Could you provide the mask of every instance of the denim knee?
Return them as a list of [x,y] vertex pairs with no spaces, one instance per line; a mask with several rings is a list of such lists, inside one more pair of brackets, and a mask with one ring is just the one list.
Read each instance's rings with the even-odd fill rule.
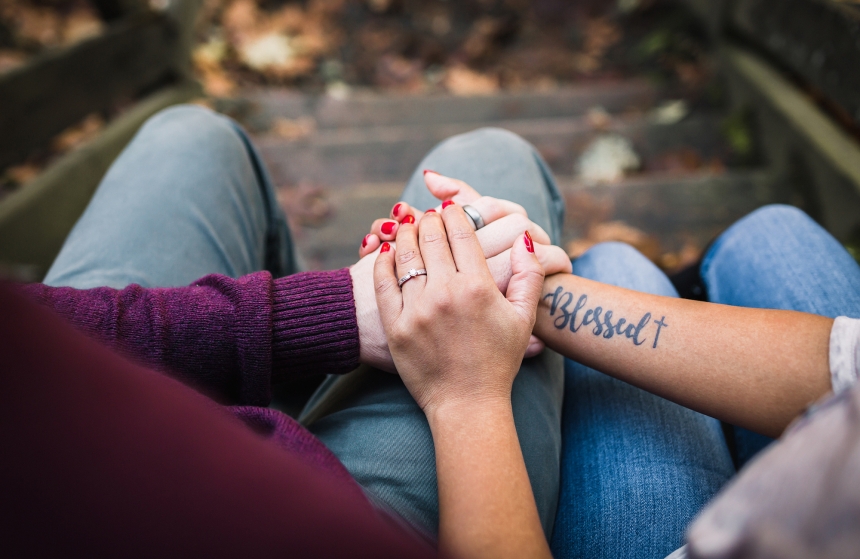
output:
[[174,106],[161,110],[148,119],[137,135],[141,139],[170,144],[187,145],[191,143],[218,148],[220,156],[226,147],[228,151],[235,150],[237,154],[245,156],[245,147],[233,122],[229,119],[207,108],[196,105],[185,104]]
[[441,143],[437,149],[442,150],[452,149],[457,150],[462,149],[464,145],[474,144],[491,147],[493,152],[508,159],[521,159],[527,164],[535,164],[534,156],[536,152],[534,146],[516,133],[504,129],[493,127],[485,127],[449,138]]
[[[703,271],[708,268],[708,264],[712,261],[719,252],[740,246],[750,241],[767,237],[778,227],[780,236],[788,229],[801,237],[805,235],[804,231],[821,230],[820,226],[805,213],[796,207],[782,204],[771,204],[758,209],[739,220],[730,227],[712,244],[703,260]],[[736,242],[741,240],[741,245]]]
[[668,277],[652,262],[630,245],[619,242],[606,242],[595,245],[582,256],[573,262],[573,274],[592,280],[642,292],[668,296],[677,297],[677,292]]

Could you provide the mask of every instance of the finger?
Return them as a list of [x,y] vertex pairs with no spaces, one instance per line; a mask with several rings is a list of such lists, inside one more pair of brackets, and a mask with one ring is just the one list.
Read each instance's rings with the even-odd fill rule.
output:
[[389,243],[383,243],[378,256],[374,264],[374,284],[377,306],[384,329],[388,332],[402,311],[403,305],[401,292],[397,285],[394,262],[395,254]]
[[[535,253],[547,276],[559,273],[572,273],[572,265],[569,257],[561,247],[551,245],[543,245],[534,243]],[[511,248],[487,260],[488,267],[498,288],[502,293],[506,293],[512,275],[511,258]]]
[[543,341],[536,337],[533,334],[530,338],[524,357],[525,358],[529,358],[534,357],[541,353],[545,349],[545,345]]
[[465,182],[445,176],[430,170],[425,170],[424,173],[425,184],[430,192],[439,200],[446,200],[456,198],[456,202],[460,204],[469,204],[479,198],[481,195]]
[[[419,249],[417,236],[418,228],[414,223],[403,223],[398,231],[395,258],[397,278],[404,278],[411,269],[419,270],[426,268]],[[410,298],[417,295],[425,284],[427,279],[427,275],[421,275],[413,278],[403,284],[402,289],[404,297],[404,301],[408,302]]]
[[489,272],[483,252],[473,229],[471,220],[460,206],[450,201],[445,201],[443,205],[443,209],[441,213],[447,233],[448,240],[458,272],[489,276]]
[[551,240],[548,234],[539,226],[520,214],[511,214],[496,221],[477,231],[477,237],[481,245],[486,259],[494,256],[512,247],[516,240],[527,230],[531,234],[534,241],[541,244],[551,245]]
[[[520,214],[525,217],[528,217],[526,210],[520,205],[510,201],[487,196],[483,196],[467,204],[472,207],[482,216],[485,226],[497,220],[512,214]],[[453,201],[460,203],[456,198]]]
[[435,212],[430,212],[418,225],[419,246],[424,265],[428,273],[427,280],[429,284],[436,282],[447,282],[457,271],[448,241],[446,229],[441,216]]
[[545,273],[535,254],[534,244],[527,230],[519,242],[515,243],[511,250],[511,264],[513,273],[506,292],[506,298],[514,307],[523,320],[528,321],[530,331],[534,324],[536,311],[543,285]]
[[389,219],[378,219],[373,222],[370,233],[378,236],[383,241],[392,241],[396,239],[396,235],[400,224],[396,221]]
[[378,236],[374,234],[369,234],[364,237],[359,248],[359,257],[362,258],[376,250],[381,244],[381,242]]
[[400,201],[393,206],[390,215],[392,219],[398,222],[402,222],[410,215],[414,218],[416,222],[420,220],[423,215],[423,212],[418,211],[407,203]]

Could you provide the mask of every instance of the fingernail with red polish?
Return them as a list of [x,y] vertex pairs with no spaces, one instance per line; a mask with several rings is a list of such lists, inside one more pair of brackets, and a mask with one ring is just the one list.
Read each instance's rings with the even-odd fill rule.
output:
[[529,232],[527,231],[526,230],[524,237],[524,241],[526,245],[528,252],[533,253],[535,252],[534,244],[531,236]]
[[386,242],[381,245],[380,253],[381,252],[382,253],[389,252],[391,247],[389,243],[387,242]]
[[438,173],[434,171],[429,169],[425,169],[423,172],[423,173],[425,176],[429,173],[438,174]]
[[442,209],[444,209],[451,205],[452,205],[455,203],[451,200],[447,200],[442,203]]
[[392,214],[395,218],[398,215],[400,208],[402,204],[400,203],[399,203],[395,205],[392,210]]
[[390,235],[393,231],[395,224],[395,222],[393,222],[389,221],[382,224],[381,229],[382,234]]
[[368,242],[368,239],[370,235],[366,235],[363,240],[362,243],[362,248],[366,247]]
[[407,217],[403,219],[402,223],[405,224],[412,224],[416,221],[415,220],[414,216],[410,215],[407,216]]
[[436,210],[431,208],[431,209],[426,210],[425,214],[426,213],[436,213]]

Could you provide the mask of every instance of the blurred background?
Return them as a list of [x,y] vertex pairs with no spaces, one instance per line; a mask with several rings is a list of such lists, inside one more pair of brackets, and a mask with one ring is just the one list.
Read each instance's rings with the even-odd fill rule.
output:
[[329,269],[353,264],[360,241],[374,218],[387,216],[412,170],[429,149],[446,137],[487,125],[510,129],[535,144],[554,171],[568,206],[563,246],[574,258],[599,241],[618,240],[630,243],[671,274],[696,263],[709,242],[736,219],[769,202],[800,206],[860,256],[860,1],[833,0],[0,0],[0,264],[19,279],[40,280],[112,160],[147,118],[162,108],[184,101],[203,104],[238,119],[252,135],[269,167],[308,268]]

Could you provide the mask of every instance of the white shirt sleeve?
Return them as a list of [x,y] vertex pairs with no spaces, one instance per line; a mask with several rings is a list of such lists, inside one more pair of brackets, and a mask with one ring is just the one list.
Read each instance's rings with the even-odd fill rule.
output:
[[843,317],[837,317],[834,322],[831,332],[830,338],[829,355],[832,387],[834,393],[838,394],[855,384],[860,376],[860,320]]

